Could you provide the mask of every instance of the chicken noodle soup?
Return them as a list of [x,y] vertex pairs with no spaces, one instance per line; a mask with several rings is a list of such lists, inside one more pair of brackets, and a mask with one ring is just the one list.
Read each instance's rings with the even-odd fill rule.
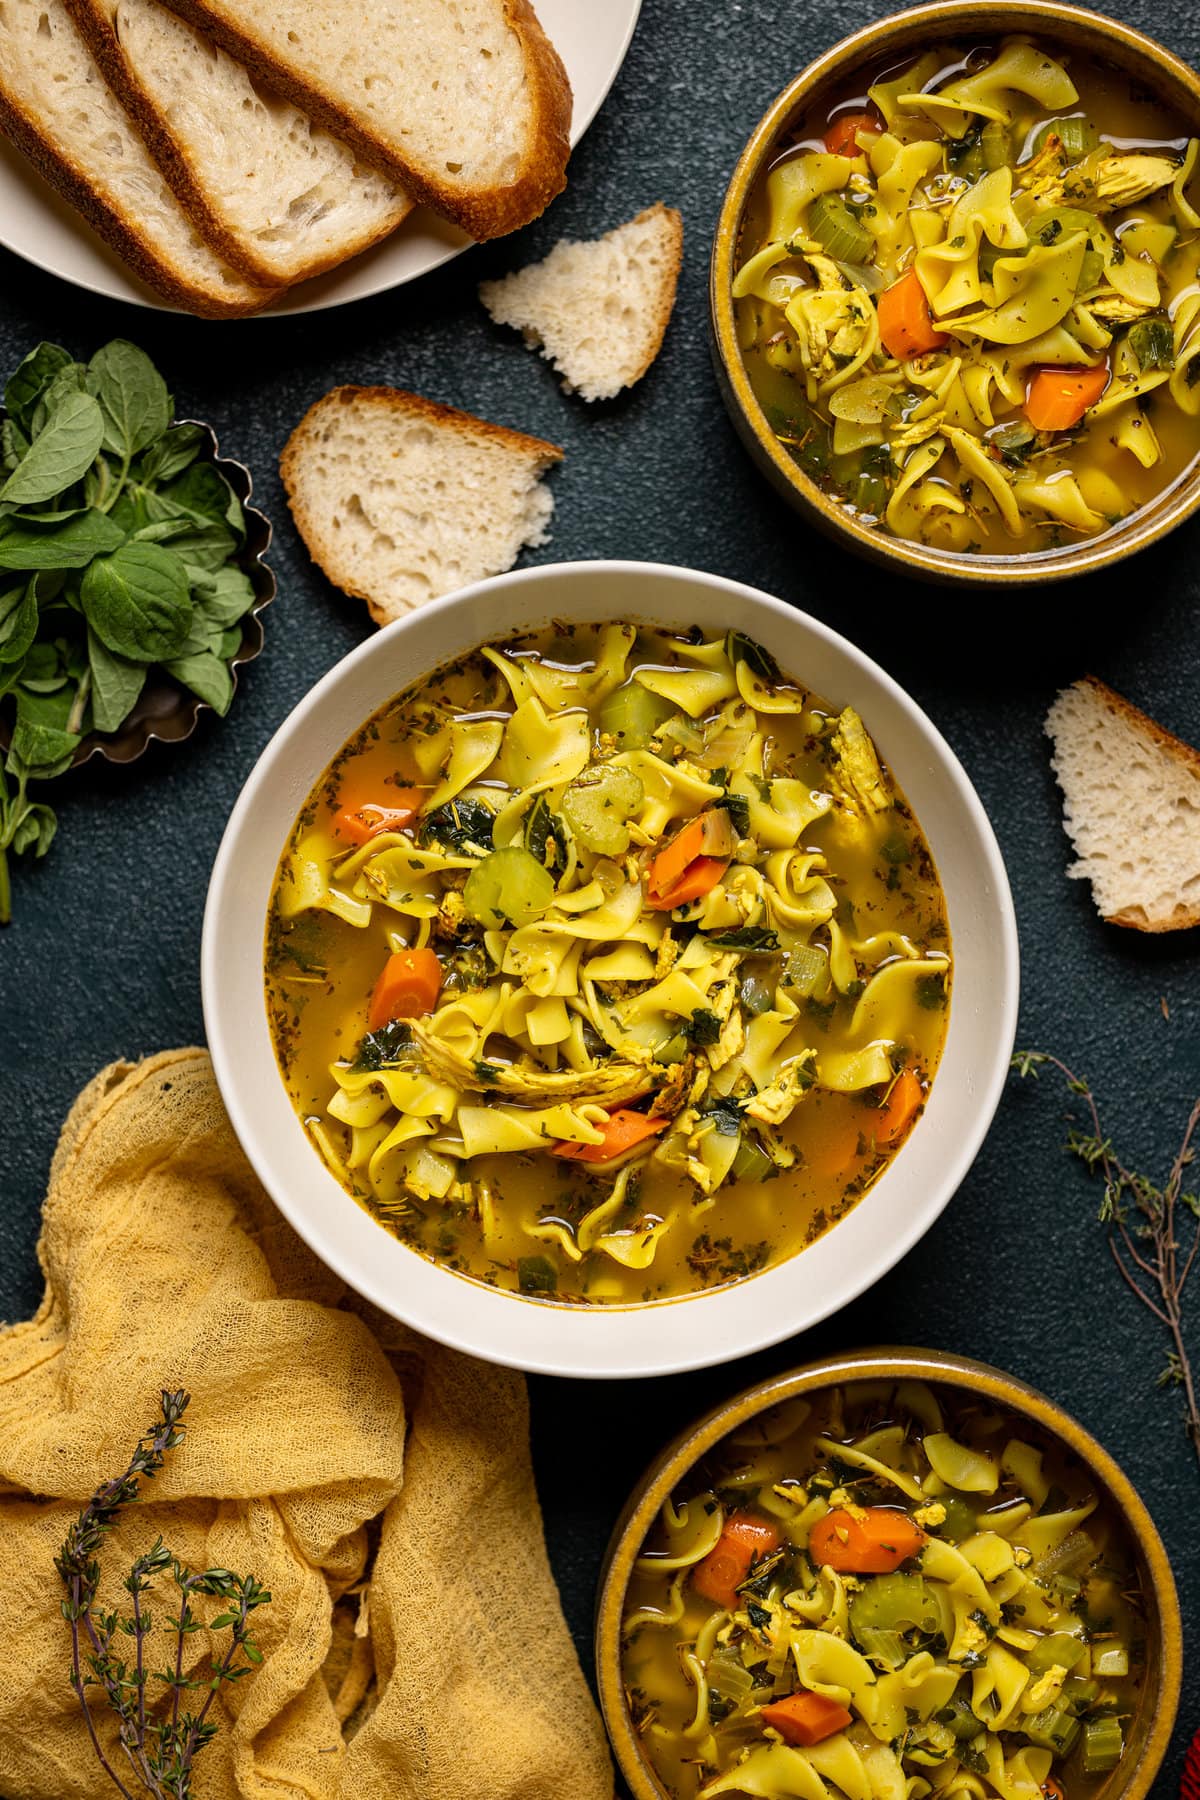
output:
[[781,674],[765,650],[736,633],[715,641],[618,624],[553,630],[475,651],[394,699],[343,749],[304,806],[281,861],[266,932],[267,1006],[281,1070],[306,1130],[342,1184],[406,1244],[466,1275],[552,1301],[642,1302],[730,1282],[800,1250],[843,1216],[894,1154],[923,1106],[945,1033],[951,967],[945,908],[927,845],[857,714],[832,708]]
[[776,1800],[888,1800],[995,1795],[1007,1800],[1069,1800],[1088,1794],[1119,1765],[1144,1678],[1145,1614],[1129,1536],[1085,1468],[1030,1424],[947,1388],[865,1381],[787,1402],[734,1432],[693,1471],[685,1490],[668,1501],[634,1569],[624,1619],[624,1675],[631,1714],[647,1756],[667,1791],[678,1800],[729,1794]]
[[734,295],[747,372],[772,427],[805,471],[865,523],[944,551],[997,554],[1043,550],[1102,532],[1164,491],[1192,464],[1200,447],[1200,225],[1195,138],[1115,67],[1015,37],[993,46],[945,45],[872,73],[861,92],[806,120],[758,185],[743,225]]

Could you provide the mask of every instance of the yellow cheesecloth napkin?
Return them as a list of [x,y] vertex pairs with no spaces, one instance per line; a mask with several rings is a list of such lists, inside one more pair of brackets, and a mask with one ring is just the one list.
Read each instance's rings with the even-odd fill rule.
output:
[[[263,1666],[217,1696],[218,1737],[195,1762],[198,1800],[612,1800],[613,1779],[602,1731],[573,1652],[547,1560],[529,1456],[525,1381],[436,1346],[367,1309],[305,1249],[264,1195],[236,1143],[203,1051],[182,1051],[104,1070],[75,1103],[54,1159],[39,1252],[48,1285],[37,1318],[0,1332],[0,1794],[7,1800],[95,1800],[114,1791],[96,1761],[66,1679],[71,1648],[53,1558],[71,1519],[100,1482],[119,1473],[156,1412],[160,1388],[190,1390],[187,1437],[105,1543],[100,1601],[116,1606],[130,1562],[160,1534],[185,1563],[255,1574],[274,1596],[253,1618]],[[152,1668],[167,1664],[175,1642],[160,1622],[150,1641]],[[164,1621],[173,1589],[150,1610]]]

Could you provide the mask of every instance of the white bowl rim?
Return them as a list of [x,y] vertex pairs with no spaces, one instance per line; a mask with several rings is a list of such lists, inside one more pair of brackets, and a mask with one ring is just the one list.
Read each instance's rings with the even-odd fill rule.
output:
[[[204,1021],[219,1090],[247,1158],[280,1211],[316,1255],[365,1299],[434,1340],[478,1358],[533,1373],[601,1379],[666,1375],[732,1361],[810,1329],[854,1300],[898,1263],[933,1225],[969,1172],[1001,1100],[1015,1039],[1019,992],[1019,952],[1015,913],[1003,858],[982,803],[955,753],[922,709],[872,658],[823,622],[771,594],[720,575],[651,560],[595,559],[541,564],[484,580],[438,598],[366,639],[331,668],[292,709],[262,751],[232,809],[213,865],[203,923],[201,978]],[[671,587],[683,581],[722,597],[734,618],[762,609],[840,659],[899,714],[950,787],[979,862],[978,892],[985,897],[1000,980],[988,998],[994,1021],[989,1050],[965,1084],[969,1117],[958,1117],[937,1177],[917,1195],[902,1226],[876,1235],[859,1265],[824,1283],[798,1315],[792,1290],[851,1225],[870,1216],[873,1200],[895,1186],[906,1156],[945,1088],[945,1056],[918,1130],[854,1208],[810,1247],[737,1284],[649,1304],[581,1307],[537,1301],[473,1281],[432,1262],[395,1239],[347,1196],[304,1134],[278,1073],[267,1033],[260,964],[267,905],[250,922],[236,892],[239,858],[256,836],[255,820],[264,790],[302,741],[305,728],[383,647],[486,595],[497,638],[565,615],[563,605],[538,604],[538,591],[566,580],[597,577]],[[267,1044],[274,1080],[295,1130],[287,1145],[267,1131],[248,1098],[243,1076],[254,1068],[251,1034]],[[247,949],[250,932],[260,973],[252,999],[230,973],[229,944]],[[364,1221],[372,1235],[359,1258],[345,1240],[363,1235],[355,1222]],[[641,599],[626,608],[631,618],[653,621],[655,608]],[[358,724],[410,681],[382,690]],[[297,1179],[322,1195],[315,1207],[297,1193]],[[952,1033],[961,975],[958,971],[948,1030]],[[323,758],[304,789],[308,792],[330,759]],[[278,835],[277,860],[296,809]],[[678,617],[668,603],[658,615],[665,623]],[[900,768],[896,777],[907,794],[912,782]],[[915,807],[935,855],[938,848]],[[307,1164],[290,1153],[302,1147]]]

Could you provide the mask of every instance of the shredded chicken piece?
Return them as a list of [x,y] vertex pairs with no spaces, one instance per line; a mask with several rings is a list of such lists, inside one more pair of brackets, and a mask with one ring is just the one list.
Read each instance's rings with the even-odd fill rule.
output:
[[487,1075],[479,1072],[480,1065],[440,1039],[423,1021],[415,1021],[412,1030],[430,1076],[461,1091],[497,1093],[516,1103],[543,1104],[549,1101],[593,1102],[605,1107],[635,1098],[661,1082],[663,1069],[658,1065],[640,1066],[618,1059],[587,1070],[542,1071],[487,1062]]

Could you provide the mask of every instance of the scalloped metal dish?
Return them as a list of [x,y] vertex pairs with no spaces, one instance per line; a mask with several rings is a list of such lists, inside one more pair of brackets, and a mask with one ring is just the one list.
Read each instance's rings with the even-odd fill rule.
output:
[[[75,769],[97,756],[116,764],[129,764],[141,756],[152,741],[173,744],[185,741],[194,732],[200,713],[214,709],[159,670],[151,673],[135,706],[119,730],[112,733],[91,732],[83,738],[70,765]],[[249,503],[254,487],[249,469],[237,460],[221,457],[214,428],[202,421],[174,419],[173,423],[194,423],[205,433],[208,449],[201,454],[213,462],[243,504],[246,532],[245,541],[235,561],[250,579],[256,600],[243,622],[242,640],[230,664],[236,697],[239,669],[257,658],[264,644],[264,630],[260,615],[277,595],[276,576],[264,560],[272,538],[272,527],[264,514]],[[10,720],[0,720],[0,748],[7,748],[11,732]]]

